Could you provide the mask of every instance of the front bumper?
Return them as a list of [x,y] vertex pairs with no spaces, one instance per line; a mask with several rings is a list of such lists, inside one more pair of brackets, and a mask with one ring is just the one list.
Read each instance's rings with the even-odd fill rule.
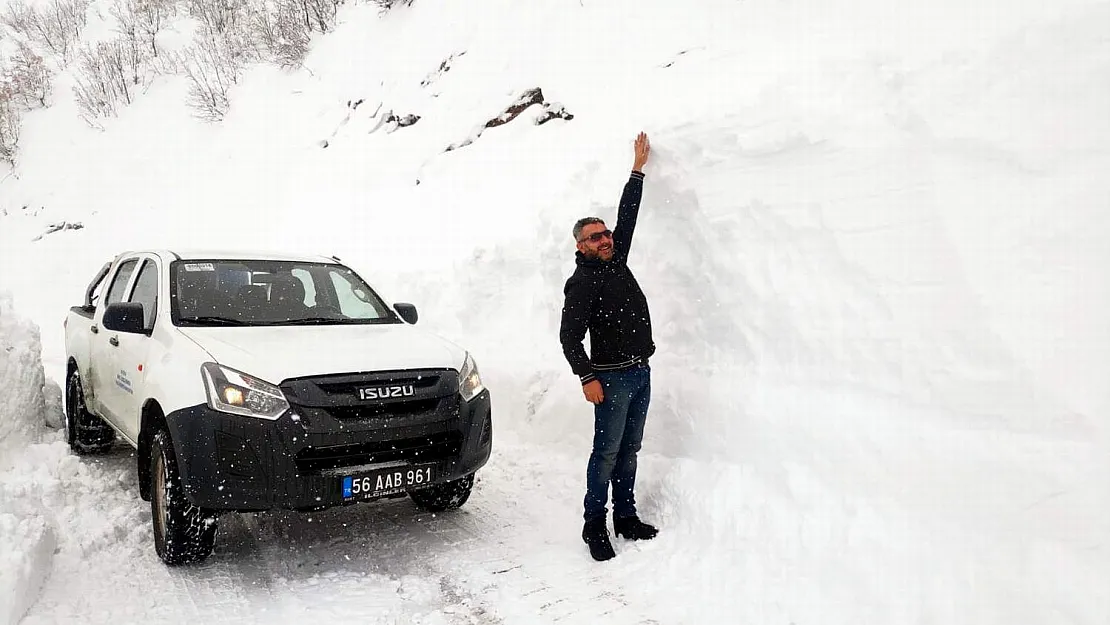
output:
[[273,421],[217,412],[204,404],[169,413],[167,421],[176,452],[184,493],[194,505],[220,511],[258,511],[278,508],[293,509],[317,509],[353,503],[349,495],[344,498],[342,476],[383,467],[398,467],[434,463],[435,483],[456,479],[477,471],[489,460],[492,444],[491,401],[487,389],[466,403],[457,395],[441,398],[437,405],[418,414],[391,415],[386,412],[336,419],[330,409],[294,404],[292,409]]

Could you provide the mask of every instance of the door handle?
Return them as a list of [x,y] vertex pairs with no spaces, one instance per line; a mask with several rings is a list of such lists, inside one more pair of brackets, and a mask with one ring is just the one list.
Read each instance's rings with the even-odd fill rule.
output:
[[99,332],[98,326],[94,324],[90,327],[90,331],[95,334]]
[[109,339],[109,343],[114,346],[118,346],[119,345],[119,341],[117,337],[112,337]]

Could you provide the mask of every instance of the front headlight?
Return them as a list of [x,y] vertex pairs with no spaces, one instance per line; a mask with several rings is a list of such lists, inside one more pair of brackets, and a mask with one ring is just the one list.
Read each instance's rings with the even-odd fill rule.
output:
[[485,389],[480,377],[476,363],[468,352],[460,371],[460,392],[464,401],[470,401]]
[[279,388],[269,383],[235,370],[212,363],[205,363],[201,368],[210,408],[222,412],[271,420],[276,420],[288,409],[289,405]]

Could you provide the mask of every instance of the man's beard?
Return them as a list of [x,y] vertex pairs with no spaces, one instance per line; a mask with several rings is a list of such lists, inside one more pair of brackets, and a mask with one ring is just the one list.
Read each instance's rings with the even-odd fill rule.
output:
[[[588,256],[588,258],[604,261],[611,260],[612,256],[612,248],[610,247],[604,252],[600,249],[595,250],[591,252]],[[608,258],[606,258],[605,253],[608,253]]]

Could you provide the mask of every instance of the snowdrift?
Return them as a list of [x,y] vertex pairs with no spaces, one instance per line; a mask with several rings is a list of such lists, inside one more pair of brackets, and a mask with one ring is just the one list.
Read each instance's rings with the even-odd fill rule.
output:
[[[418,296],[433,321],[469,335],[506,333],[544,350],[529,353],[530,369],[564,370],[552,349],[561,282],[570,271],[569,223],[586,213],[612,218],[635,130],[649,130],[655,146],[632,263],[651,297],[663,362],[684,372],[741,366],[746,374],[853,384],[976,415],[1003,426],[1038,429],[1073,420],[1090,427],[1109,402],[1098,381],[1110,375],[1102,350],[1110,341],[1104,320],[1110,287],[1093,272],[1108,259],[1099,234],[1107,232],[1106,187],[1095,174],[1106,163],[1108,94],[1097,77],[1109,64],[1098,26],[1107,16],[1106,4],[1075,2],[1051,9],[1017,2],[1002,16],[983,6],[909,5],[903,15],[864,5],[835,19],[827,10],[797,15],[772,6],[676,8],[667,4],[568,7],[555,1],[521,7],[496,1],[465,9],[429,0],[379,15],[374,7],[351,6],[342,15],[338,31],[317,40],[302,72],[288,74],[264,67],[245,72],[223,124],[206,127],[191,117],[178,78],[157,81],[101,133],[82,127],[67,99],[26,116],[20,177],[3,181],[4,205],[13,218],[35,223],[17,244],[63,222],[80,225],[10,249],[8,280],[18,295],[29,292],[45,274],[67,285],[19,303],[34,317],[50,320],[46,362],[56,368],[60,318],[100,262],[121,249],[147,244],[290,248],[336,253],[400,296]],[[545,100],[500,126],[485,127],[536,86]],[[537,123],[545,112],[560,106],[574,116]],[[485,295],[497,295],[498,309],[475,314]],[[36,260],[33,272],[16,272],[21,252]],[[614,22],[623,26],[610,36],[593,38]],[[946,35],[913,24],[946,24]],[[487,24],[514,24],[494,37]],[[715,31],[714,23],[732,23],[739,31]],[[1019,31],[1033,17],[1048,25]],[[787,38],[773,46],[767,29]]]
[[0,621],[7,623],[17,623],[38,597],[40,589],[49,573],[56,543],[54,534],[41,515],[29,514],[13,514],[4,510],[4,496],[0,493],[0,538],[6,547],[0,555]]
[[10,293],[0,291],[0,542],[4,547],[0,552],[0,622],[16,623],[34,602],[40,588],[49,572],[55,546],[54,534],[43,513],[30,504],[23,489],[25,483],[16,482],[9,471],[15,463],[30,460],[25,454],[26,445],[42,436],[47,410],[44,394],[45,378],[41,360],[38,327],[30,321],[15,314]]
[[0,290],[0,387],[3,391],[3,399],[0,403],[0,473],[9,468],[13,459],[23,447],[40,433],[46,421],[46,402],[44,392],[46,379],[41,357],[40,332],[35,322],[15,314],[11,293]]

